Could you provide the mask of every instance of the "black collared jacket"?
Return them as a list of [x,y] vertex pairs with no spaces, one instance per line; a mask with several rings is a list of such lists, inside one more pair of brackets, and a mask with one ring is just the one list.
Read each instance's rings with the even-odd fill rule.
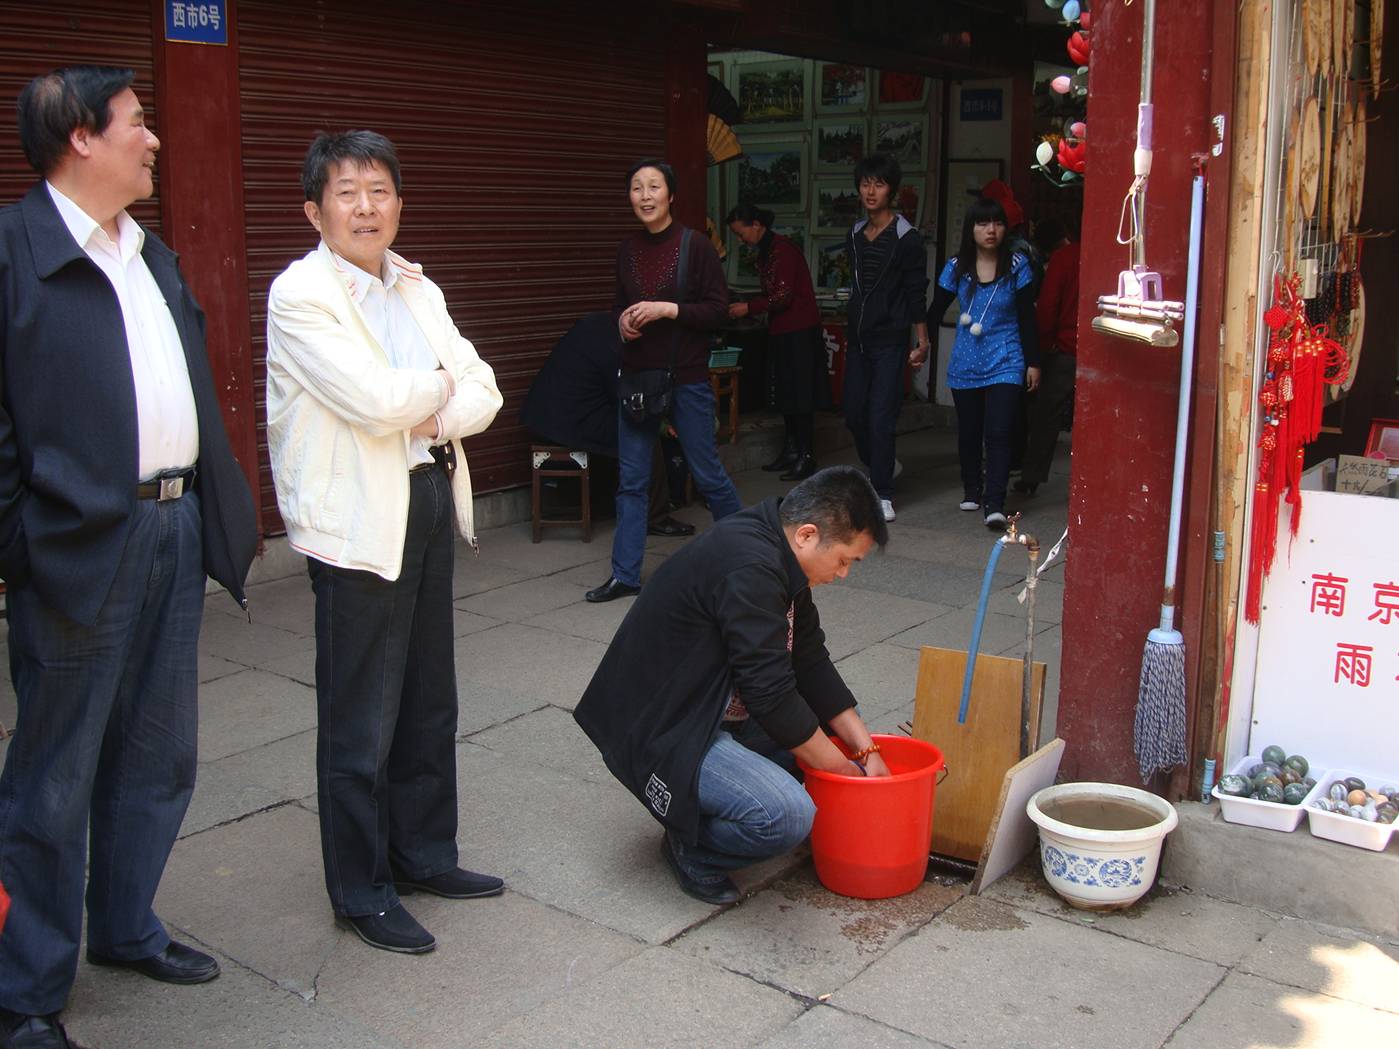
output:
[[[137,500],[138,442],[135,387],[120,304],[109,280],[75,241],[41,181],[19,203],[0,209],[0,575],[10,587],[32,586],[46,601],[78,623],[95,623],[112,585]],[[201,497],[204,570],[240,600],[258,539],[250,489],[229,444],[205,348],[204,316],[179,271],[176,254],[147,231],[141,253],[170,310],[183,347],[197,415],[200,451],[195,486]]]
[[698,769],[719,730],[730,695],[735,691],[748,711],[778,744],[790,748],[804,742],[823,724],[856,703],[831,661],[808,583],[782,529],[774,498],[721,520],[668,559],[652,577],[635,600],[576,709],[574,717],[601,752],[609,768],[663,824],[694,842],[698,819]]

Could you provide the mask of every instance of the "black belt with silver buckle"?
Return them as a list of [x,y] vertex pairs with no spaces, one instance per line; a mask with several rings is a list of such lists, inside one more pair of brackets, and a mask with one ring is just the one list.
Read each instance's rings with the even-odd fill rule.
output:
[[137,499],[152,499],[161,502],[177,499],[190,490],[197,471],[197,467],[191,467],[181,471],[169,471],[150,481],[137,483]]
[[409,474],[415,474],[438,467],[444,468],[450,477],[455,471],[455,448],[450,444],[430,446],[429,451],[432,456],[433,461],[428,463],[420,463],[410,467]]

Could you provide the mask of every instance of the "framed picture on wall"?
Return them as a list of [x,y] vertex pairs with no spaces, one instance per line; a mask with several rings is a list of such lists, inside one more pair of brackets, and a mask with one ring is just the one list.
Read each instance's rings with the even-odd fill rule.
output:
[[815,107],[817,113],[828,114],[840,113],[845,114],[866,112],[868,107],[870,76],[867,67],[842,63],[816,62]]
[[797,57],[772,60],[735,62],[731,70],[732,90],[739,103],[741,122],[750,131],[794,129],[805,124],[810,118],[810,63]]
[[925,109],[927,105],[929,79],[921,75],[887,71],[879,71],[877,77],[876,106],[879,111]]
[[817,171],[839,170],[848,172],[865,155],[867,138],[867,121],[862,117],[853,119],[837,118],[824,118],[816,121],[814,127],[814,166]]
[[[729,267],[728,272],[731,283],[744,286],[756,286],[760,283],[757,268],[757,248],[744,244],[726,230],[727,238]],[[773,232],[788,238],[806,255],[808,239],[808,225],[804,218],[789,221],[777,216],[772,227]]]
[[876,116],[873,122],[874,130],[871,151],[892,154],[905,171],[925,169],[927,160],[927,135],[928,119],[926,114],[918,115]]
[[967,206],[981,195],[981,188],[990,182],[1003,176],[1003,162],[997,159],[949,159],[947,166],[947,180],[946,209],[943,222],[945,252],[949,256],[954,255],[960,247],[963,222]]
[[916,228],[921,227],[923,215],[923,204],[926,178],[922,173],[906,176],[902,181],[895,200],[895,211]]
[[815,180],[813,186],[814,203],[811,223],[813,234],[844,234],[863,214],[858,193],[850,177],[841,178],[823,177]]
[[832,291],[839,288],[849,288],[852,283],[852,267],[846,250],[844,238],[823,238],[817,237],[812,239],[812,276],[815,287],[819,290]]
[[807,147],[804,136],[746,136],[744,140],[744,154],[728,165],[731,172],[731,206],[742,203],[748,203],[778,211],[805,212],[808,205],[806,191],[808,182]]

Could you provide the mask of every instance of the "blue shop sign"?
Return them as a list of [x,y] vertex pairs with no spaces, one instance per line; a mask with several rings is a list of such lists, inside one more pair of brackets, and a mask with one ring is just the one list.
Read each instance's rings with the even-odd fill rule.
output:
[[982,121],[995,122],[1003,119],[1003,90],[998,88],[984,88],[982,89],[964,89],[960,96],[960,119],[965,122],[970,121]]
[[205,44],[228,45],[227,0],[165,0],[165,40],[173,42],[183,42]]

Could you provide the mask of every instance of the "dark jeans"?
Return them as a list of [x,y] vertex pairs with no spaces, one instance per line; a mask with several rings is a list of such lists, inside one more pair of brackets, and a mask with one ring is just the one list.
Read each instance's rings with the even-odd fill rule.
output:
[[87,863],[88,946],[101,954],[130,961],[162,952],[170,938],[151,908],[161,876],[185,813],[195,782],[197,755],[197,646],[204,596],[199,498],[194,492],[169,502],[137,500],[126,545],[110,592],[94,626],[79,625],[53,609],[28,586],[8,592],[10,666],[18,703],[18,718],[0,779],[0,878],[13,901],[0,943],[0,1007],[24,1015],[46,1014],[62,1010],[75,977],[84,906],[84,876]]
[[[980,388],[952,390],[957,415],[959,459],[965,500],[981,502],[987,513],[1003,511],[1010,467],[1011,436],[1022,389],[1019,384],[999,383]],[[983,443],[985,450],[985,475],[983,484]]]
[[1062,424],[1072,407],[1075,381],[1076,359],[1073,354],[1051,352],[1043,356],[1040,386],[1033,397],[1030,411],[1028,441],[1023,463],[1022,480],[1028,484],[1039,484],[1047,481]]
[[906,344],[888,347],[863,349],[852,346],[847,350],[842,399],[846,423],[853,435],[858,456],[869,468],[871,482],[881,499],[892,499],[892,483],[895,455],[895,429],[903,398],[904,368],[908,353]]
[[455,750],[457,696],[454,663],[452,589],[454,534],[452,494],[446,470],[437,466],[410,475],[410,498],[402,570],[392,583],[371,572],[338,568],[313,559],[307,562],[316,598],[317,772],[320,829],[327,890],[335,913],[352,917],[383,912],[397,904],[393,872],[420,879],[453,869],[457,863],[457,804]]

